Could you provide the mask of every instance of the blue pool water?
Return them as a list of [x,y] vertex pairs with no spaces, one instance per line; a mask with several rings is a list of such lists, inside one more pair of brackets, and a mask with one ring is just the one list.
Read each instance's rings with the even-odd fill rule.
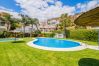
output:
[[[2,42],[13,41],[15,40],[15,38],[3,38],[1,39],[0,37],[0,42]],[[17,41],[18,39],[19,38],[16,39]]]
[[57,48],[69,48],[79,46],[81,45],[77,42],[75,42],[67,40],[61,40],[50,38],[37,38],[38,40],[32,43],[40,46],[50,47]]

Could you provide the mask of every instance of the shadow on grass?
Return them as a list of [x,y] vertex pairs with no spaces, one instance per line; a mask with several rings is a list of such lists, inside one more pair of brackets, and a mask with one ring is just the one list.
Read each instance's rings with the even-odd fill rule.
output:
[[25,43],[25,41],[14,41],[11,43]]
[[81,66],[99,66],[99,60],[90,58],[83,58],[79,60],[78,65]]

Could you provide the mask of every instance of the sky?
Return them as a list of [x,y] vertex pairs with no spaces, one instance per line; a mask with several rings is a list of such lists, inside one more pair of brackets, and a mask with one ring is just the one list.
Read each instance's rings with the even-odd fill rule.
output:
[[0,12],[7,12],[13,15],[14,17],[19,18],[21,17],[18,15],[20,13],[25,14],[31,17],[32,18],[37,18],[41,21],[53,18],[55,18],[59,17],[63,14],[67,13],[69,15],[73,15],[77,13],[85,12],[96,7],[99,7],[99,0],[1,0],[0,3]]

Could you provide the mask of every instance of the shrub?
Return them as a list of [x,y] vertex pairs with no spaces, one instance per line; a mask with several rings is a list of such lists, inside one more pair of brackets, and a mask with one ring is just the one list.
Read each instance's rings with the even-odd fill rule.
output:
[[41,31],[37,30],[36,30],[33,35],[34,37],[38,37],[41,33]]
[[55,35],[55,33],[51,32],[53,33],[42,33],[43,37],[54,37]]
[[69,38],[77,39],[86,40],[93,41],[97,41],[98,39],[98,34],[97,30],[92,30],[82,29],[78,29],[76,30],[70,30],[70,33]]
[[6,38],[10,36],[10,33],[6,31],[4,31],[0,33],[0,38]]

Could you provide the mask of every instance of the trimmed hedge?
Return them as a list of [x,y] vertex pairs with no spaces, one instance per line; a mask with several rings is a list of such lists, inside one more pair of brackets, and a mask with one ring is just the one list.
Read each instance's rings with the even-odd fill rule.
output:
[[75,30],[70,30],[69,38],[75,39],[86,40],[93,41],[97,41],[98,39],[98,31],[96,30],[92,30],[82,29],[79,29]]
[[55,35],[55,33],[42,33],[43,36],[41,37],[54,37]]

